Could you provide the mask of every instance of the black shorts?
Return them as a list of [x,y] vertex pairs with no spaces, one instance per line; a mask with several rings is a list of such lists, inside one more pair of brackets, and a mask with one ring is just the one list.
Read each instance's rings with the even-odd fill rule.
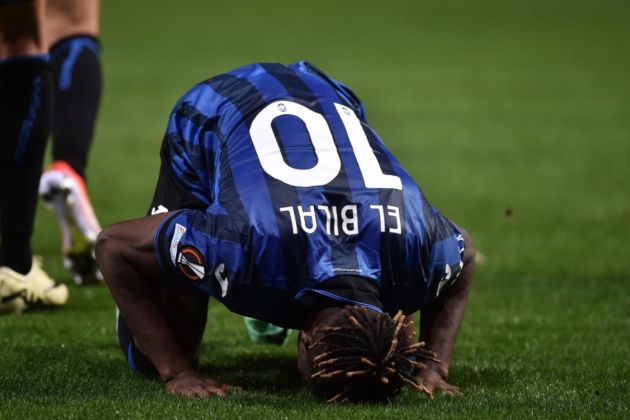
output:
[[35,1],[33,0],[0,0],[0,6],[13,4],[20,3],[31,3]]
[[163,143],[161,154],[161,164],[157,183],[151,205],[147,213],[149,215],[184,209],[192,209],[205,210],[208,206],[194,195],[185,187],[182,184],[172,172],[165,149],[165,145]]

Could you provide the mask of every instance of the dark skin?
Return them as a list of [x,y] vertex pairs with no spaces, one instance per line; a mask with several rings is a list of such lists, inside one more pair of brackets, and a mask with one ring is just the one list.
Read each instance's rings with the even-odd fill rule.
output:
[[[425,368],[418,372],[417,377],[429,392],[437,390],[449,395],[457,395],[461,394],[458,387],[448,383],[449,368],[453,349],[464,315],[475,267],[475,251],[474,246],[469,236],[463,229],[459,228],[464,237],[465,246],[463,270],[453,285],[443,291],[441,295],[431,306],[421,311],[421,328],[420,341],[424,341],[427,348],[439,355],[440,362],[425,361]],[[314,329],[327,323],[328,319],[335,316],[340,308],[329,308],[322,311],[313,318],[308,327],[301,331],[298,341],[298,369],[302,377],[309,383],[312,369],[308,348],[311,343]]]
[[[167,392],[195,397],[204,397],[214,395],[225,396],[230,387],[208,378],[201,377],[193,368],[193,361],[197,354],[207,315],[207,297],[203,298],[199,295],[185,296],[166,293],[170,302],[180,302],[177,308],[170,307],[169,312],[163,309],[168,306],[154,293],[156,285],[160,285],[164,280],[164,275],[154,254],[153,241],[153,234],[162,220],[170,214],[166,213],[116,224],[102,231],[97,240],[96,249],[97,261],[107,284],[125,320],[133,333],[137,346],[151,361],[165,384]],[[171,314],[180,312],[179,319],[174,318]]]
[[[233,387],[199,375],[193,368],[193,362],[198,354],[207,315],[208,296],[202,292],[178,294],[165,288],[165,274],[160,267],[155,254],[153,239],[159,224],[171,213],[165,213],[115,224],[102,231],[96,243],[96,258],[106,282],[121,313],[134,335],[136,345],[150,359],[165,384],[167,392],[195,397],[224,396]],[[422,312],[421,339],[426,341],[428,348],[440,354],[441,363],[431,363],[417,376],[429,390],[439,389],[450,394],[457,394],[459,389],[447,383],[449,365],[453,347],[463,316],[474,268],[474,248],[465,234],[466,246],[464,270],[454,285],[444,292],[432,307]],[[301,331],[298,343],[298,368],[306,380],[310,382],[310,360],[307,349],[314,329],[326,323],[328,318],[335,315],[337,308],[328,308],[315,315],[309,325]]]
[[47,49],[42,27],[43,27],[45,8],[44,0],[38,0],[31,2],[22,2],[0,6],[2,7],[0,15],[0,59],[10,57],[22,55],[32,55],[45,53]]
[[431,305],[421,311],[421,317],[420,340],[425,342],[427,348],[439,355],[440,363],[428,361],[425,368],[419,372],[417,376],[421,383],[431,392],[436,389],[450,395],[460,395],[459,387],[447,383],[453,348],[462,322],[475,268],[475,250],[472,242],[466,232],[460,228],[464,237],[465,245],[463,270],[455,282],[448,289],[444,290],[440,297]]

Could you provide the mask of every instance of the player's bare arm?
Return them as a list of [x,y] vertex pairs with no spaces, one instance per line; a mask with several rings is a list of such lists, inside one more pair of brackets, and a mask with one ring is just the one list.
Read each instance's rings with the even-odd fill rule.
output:
[[475,249],[469,236],[464,230],[460,228],[464,238],[465,249],[464,253],[463,270],[457,280],[430,306],[421,311],[421,341],[425,342],[428,349],[438,354],[440,361],[439,363],[431,361],[426,362],[426,367],[419,372],[417,376],[421,383],[430,391],[437,389],[451,395],[456,395],[460,393],[458,387],[448,383],[449,368],[454,344],[462,322],[475,268]]
[[[196,373],[192,365],[196,350],[183,340],[184,335],[178,338],[167,318],[176,323],[160,304],[161,298],[156,295],[156,286],[163,275],[154,254],[153,235],[159,224],[169,214],[167,213],[115,224],[104,230],[97,241],[96,255],[105,280],[122,315],[132,331],[138,348],[151,360],[165,384],[168,392],[193,396],[225,395],[227,387],[211,379],[203,378]],[[205,319],[207,313],[194,313],[205,311],[205,306],[199,311],[195,311],[195,305],[189,307],[190,319]],[[199,340],[202,332],[196,331],[195,337]]]

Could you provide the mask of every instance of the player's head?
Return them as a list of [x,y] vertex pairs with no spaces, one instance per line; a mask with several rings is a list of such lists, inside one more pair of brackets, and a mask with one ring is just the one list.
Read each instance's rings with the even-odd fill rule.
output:
[[405,383],[421,391],[429,393],[414,377],[414,370],[424,367],[422,360],[437,360],[435,354],[426,350],[423,343],[415,342],[413,323],[400,312],[393,317],[385,313],[381,313],[357,306],[348,306],[344,308],[329,308],[322,311],[317,315],[309,328],[301,331],[298,343],[298,370],[316,393],[326,398],[328,402],[339,401],[361,402],[366,401],[388,401],[398,393]]

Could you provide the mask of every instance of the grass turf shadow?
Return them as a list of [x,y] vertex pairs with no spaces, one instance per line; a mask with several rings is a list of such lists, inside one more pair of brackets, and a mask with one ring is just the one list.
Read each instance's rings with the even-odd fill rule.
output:
[[251,390],[263,390],[284,391],[299,390],[306,386],[304,381],[300,376],[297,370],[297,364],[295,356],[264,354],[237,354],[223,359],[219,365],[202,361],[199,367],[200,373],[226,383],[240,386],[244,389]]

